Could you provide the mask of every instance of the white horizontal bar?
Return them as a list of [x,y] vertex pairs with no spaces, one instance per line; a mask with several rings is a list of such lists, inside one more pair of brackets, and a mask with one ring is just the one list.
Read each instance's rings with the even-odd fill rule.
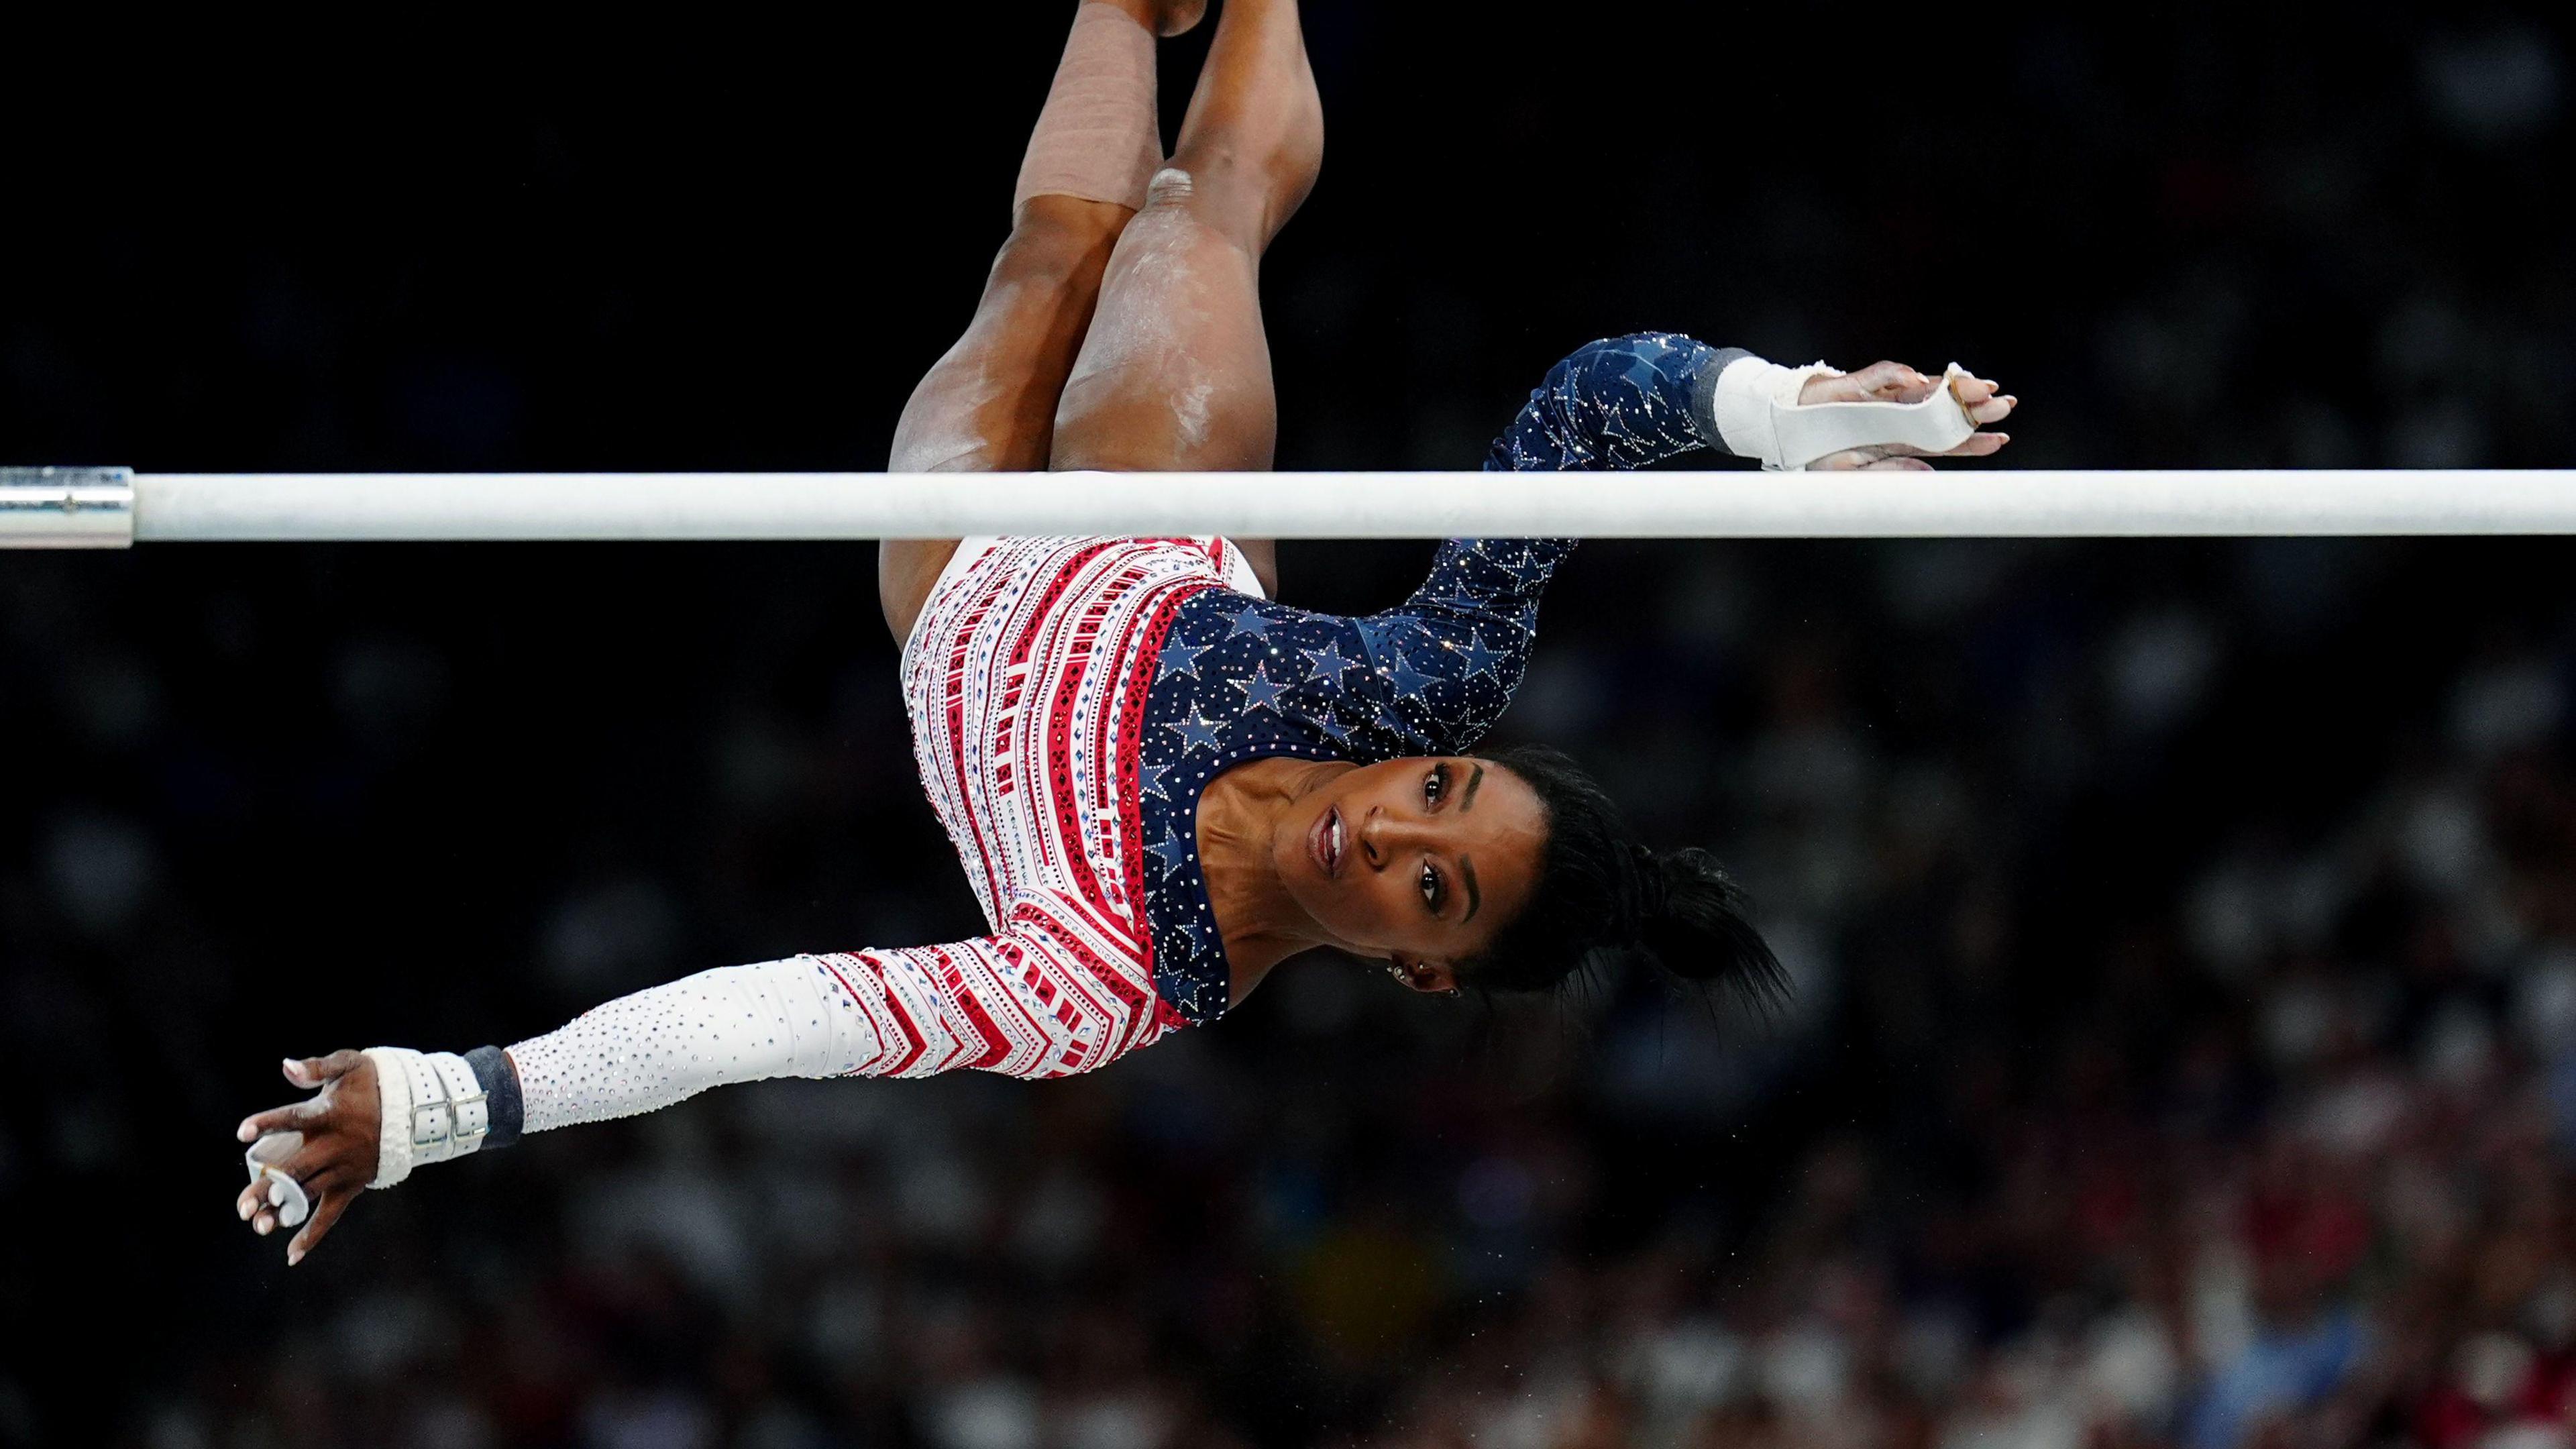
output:
[[1644,537],[2194,536],[2576,534],[2576,471],[1973,471],[1943,472],[1731,472],[1182,474],[1178,473],[136,475],[132,480],[137,541],[592,540],[844,539],[946,537],[986,533],[1232,534],[1246,537],[1387,538],[1473,534]]

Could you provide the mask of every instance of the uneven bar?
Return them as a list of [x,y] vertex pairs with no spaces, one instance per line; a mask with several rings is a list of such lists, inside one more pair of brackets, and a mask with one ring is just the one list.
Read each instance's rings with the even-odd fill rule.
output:
[[[1307,538],[1428,538],[1464,534],[1624,537],[2027,537],[2533,535],[2576,533],[2576,471],[1986,471],[1940,472],[1730,472],[1185,474],[1181,473],[916,474],[792,473],[132,475],[131,539],[139,542],[874,539],[1009,533],[1223,534]],[[117,546],[115,519],[82,520],[82,505],[60,482],[20,484],[21,472],[0,494],[26,493],[24,507],[0,498],[0,534]]]

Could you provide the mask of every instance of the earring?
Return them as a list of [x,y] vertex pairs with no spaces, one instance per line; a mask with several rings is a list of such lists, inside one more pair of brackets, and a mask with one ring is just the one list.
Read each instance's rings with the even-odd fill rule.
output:
[[[1389,960],[1387,964],[1387,971],[1392,978],[1408,989],[1418,989],[1417,980],[1398,963]],[[1447,998],[1457,998],[1463,996],[1463,989],[1455,984],[1437,994]]]

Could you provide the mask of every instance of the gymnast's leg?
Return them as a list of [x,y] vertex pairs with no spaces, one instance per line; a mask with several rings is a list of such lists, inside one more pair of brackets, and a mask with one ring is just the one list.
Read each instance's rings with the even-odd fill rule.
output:
[[1258,295],[1259,257],[1314,185],[1322,154],[1323,114],[1301,38],[1296,0],[1227,0],[1215,41],[1191,104],[1176,153],[1150,184],[1146,204],[1118,238],[1093,319],[1054,420],[1052,467],[1143,471],[1267,469],[1272,463],[1277,411]]
[[[1056,402],[1092,315],[1105,266],[1122,227],[1144,202],[1146,181],[1162,161],[1156,116],[1154,36],[1184,30],[1201,15],[1206,0],[1082,0],[1014,190],[1013,230],[996,259],[971,323],[915,389],[897,425],[889,466],[892,471],[1041,471],[1047,467]],[[953,540],[888,540],[880,546],[880,604],[900,646],[956,545]]]

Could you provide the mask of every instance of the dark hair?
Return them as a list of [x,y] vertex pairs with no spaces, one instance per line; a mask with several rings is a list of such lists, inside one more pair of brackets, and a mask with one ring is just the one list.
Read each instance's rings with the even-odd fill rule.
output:
[[1567,755],[1544,745],[1521,745],[1483,753],[1527,783],[1540,800],[1549,826],[1540,875],[1532,900],[1479,957],[1461,964],[1461,982],[1494,990],[1536,991],[1553,989],[1574,973],[1622,951],[1642,955],[1675,977],[1733,992],[1752,1005],[1773,1006],[1787,994],[1786,974],[1769,945],[1744,915],[1748,897],[1706,851],[1693,848],[1658,854],[1633,839],[1609,795]]

